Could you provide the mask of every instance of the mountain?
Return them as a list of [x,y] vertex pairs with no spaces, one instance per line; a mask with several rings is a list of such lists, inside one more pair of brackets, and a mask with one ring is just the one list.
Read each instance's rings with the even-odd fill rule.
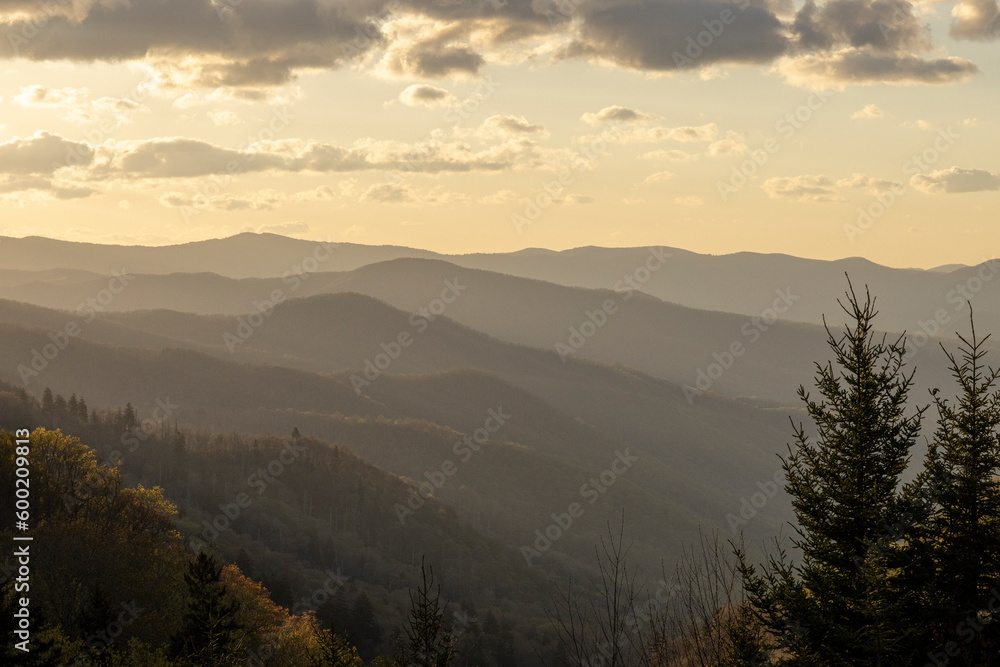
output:
[[[694,536],[698,525],[716,525],[728,529],[727,515],[739,512],[741,498],[753,493],[755,480],[769,481],[777,470],[775,455],[786,439],[785,414],[710,397],[689,406],[678,386],[623,370],[577,362],[562,364],[554,353],[524,350],[521,365],[510,368],[510,381],[482,372],[459,371],[415,376],[382,375],[359,393],[353,390],[348,372],[327,376],[292,369],[224,360],[189,350],[117,348],[75,338],[28,384],[38,392],[44,385],[63,395],[84,395],[91,406],[133,404],[142,418],[163,418],[164,406],[172,406],[165,422],[215,430],[284,433],[297,425],[303,432],[344,446],[388,471],[418,480],[442,469],[443,461],[465,455],[455,449],[463,435],[475,435],[493,410],[511,416],[496,438],[461,474],[460,483],[441,492],[465,520],[491,525],[512,549],[530,543],[535,529],[544,529],[551,517],[582,497],[581,488],[611,469],[626,451],[643,462],[622,475],[608,501],[594,504],[581,535],[567,540],[558,547],[581,562],[588,561],[591,541],[622,507],[646,508],[627,520],[641,538],[637,551],[649,568],[665,553],[673,554],[678,536]],[[27,359],[51,341],[45,332],[0,324],[0,359]],[[783,518],[787,509],[777,502],[750,527],[749,534],[763,534]],[[14,367],[4,365],[0,378],[20,383]]]
[[[0,293],[89,314],[94,306],[102,310],[95,320],[142,331],[138,337],[169,337],[177,345],[246,360],[280,364],[320,372],[361,367],[400,333],[430,328],[438,349],[424,356],[407,355],[393,364],[393,372],[423,372],[470,367],[502,373],[507,361],[481,358],[498,341],[475,340],[474,332],[457,333],[449,320],[502,341],[558,352],[560,360],[574,358],[625,365],[685,387],[797,406],[796,388],[812,374],[814,361],[827,358],[826,333],[821,326],[785,321],[803,299],[802,293],[790,288],[776,291],[767,309],[755,317],[695,309],[668,303],[627,286],[604,290],[573,287],[458,266],[439,260],[404,258],[368,265],[350,272],[304,274],[293,279],[231,279],[212,274],[135,275],[117,295],[96,304],[93,295],[103,293],[107,279],[89,280],[72,287],[37,284]],[[918,393],[950,382],[945,357],[922,331],[911,339],[911,361],[919,364]],[[349,293],[365,294],[411,314],[412,319],[396,314],[394,320],[372,303],[328,296]],[[948,326],[966,326],[959,314],[948,314],[947,322],[936,324],[933,333],[944,336]],[[193,313],[227,313],[231,316],[202,318],[156,310],[168,307]],[[0,320],[30,322],[18,314],[6,315],[0,306]],[[254,336],[244,345],[239,329]],[[467,344],[456,344],[455,336],[465,336]],[[96,338],[118,345],[125,341]],[[365,325],[379,323],[377,332]]]
[[[675,304],[758,317],[772,304],[778,291],[791,289],[799,298],[783,319],[820,324],[825,313],[835,323],[843,319],[834,304],[846,287],[845,272],[859,289],[866,283],[881,302],[881,325],[889,331],[921,331],[931,334],[940,328],[946,336],[965,324],[963,310],[968,299],[984,319],[1000,316],[1000,281],[994,281],[1000,265],[985,256],[981,264],[948,271],[888,268],[857,257],[827,262],[778,254],[739,253],[719,256],[699,254],[675,248],[608,248],[586,247],[556,252],[537,249],[508,253],[445,256],[427,251],[394,246],[366,246],[346,243],[326,244],[265,234],[246,233],[231,237],[165,247],[115,246],[76,243],[35,237],[2,239],[8,269],[25,272],[65,269],[110,275],[113,270],[158,274],[207,272],[233,278],[285,278],[290,281],[304,273],[350,271],[366,265],[398,258],[444,259],[454,264],[565,285],[607,290],[631,281],[645,293]],[[29,301],[32,288],[22,275],[23,284],[3,286],[2,296]],[[46,282],[44,274],[36,274],[34,282]]]

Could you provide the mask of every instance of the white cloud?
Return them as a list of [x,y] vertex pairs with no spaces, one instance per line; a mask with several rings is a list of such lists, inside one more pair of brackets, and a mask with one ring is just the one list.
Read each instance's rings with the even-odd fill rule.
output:
[[648,176],[643,180],[643,184],[662,183],[672,179],[676,176],[673,172],[665,171],[659,171]]
[[851,119],[857,120],[860,119],[874,119],[886,117],[886,112],[875,104],[869,104],[851,115]]

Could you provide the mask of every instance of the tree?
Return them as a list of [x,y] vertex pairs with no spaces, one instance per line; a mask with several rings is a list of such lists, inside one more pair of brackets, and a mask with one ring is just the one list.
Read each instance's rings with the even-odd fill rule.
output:
[[123,426],[125,430],[130,431],[138,424],[136,412],[130,402],[127,402],[123,415]]
[[245,634],[237,619],[239,604],[227,596],[227,587],[220,578],[221,570],[212,556],[204,552],[200,552],[189,564],[189,572],[184,576],[189,592],[188,608],[183,620],[180,632],[172,641],[172,652],[175,657],[197,664],[214,667],[242,665]]
[[377,620],[374,607],[366,594],[362,591],[355,600],[350,613],[349,636],[356,644],[362,656],[368,659],[373,658],[382,638],[382,630]]
[[954,377],[959,386],[958,402],[953,404],[933,390],[938,417],[936,433],[927,453],[924,470],[911,486],[912,496],[926,502],[914,508],[919,520],[910,540],[911,561],[925,566],[914,578],[913,586],[922,586],[925,595],[918,620],[929,629],[926,638],[932,646],[946,646],[951,641],[959,648],[964,665],[988,665],[988,655],[995,661],[1000,653],[1000,628],[997,623],[977,624],[977,614],[986,607],[1000,584],[1000,446],[997,433],[1000,428],[1000,390],[996,389],[1000,371],[984,367],[985,345],[990,336],[978,339],[972,322],[970,339],[961,336],[960,359],[945,350]]
[[426,567],[422,559],[421,568],[422,581],[420,587],[410,591],[411,607],[405,629],[406,639],[396,660],[397,665],[409,667],[449,667],[454,656],[454,645],[451,629],[445,625],[446,608],[440,603],[440,587],[435,591],[433,569]]
[[874,336],[873,321],[878,312],[869,293],[862,304],[850,286],[846,304],[838,301],[850,320],[840,337],[827,328],[828,342],[837,363],[816,364],[816,386],[822,398],[816,402],[802,386],[798,392],[819,435],[814,442],[802,425],[793,425],[795,440],[782,464],[798,525],[792,543],[801,553],[801,563],[791,564],[783,552],[770,560],[763,574],[743,564],[748,597],[777,644],[785,649],[790,665],[896,665],[908,655],[912,634],[904,620],[908,599],[898,576],[903,556],[900,536],[890,528],[902,524],[905,512],[899,486],[917,436],[924,407],[907,416],[906,407],[914,373],[904,373],[905,342],[902,336],[894,341]]
[[42,403],[42,410],[46,413],[51,413],[54,408],[54,401],[53,394],[50,388],[46,387],[43,392]]

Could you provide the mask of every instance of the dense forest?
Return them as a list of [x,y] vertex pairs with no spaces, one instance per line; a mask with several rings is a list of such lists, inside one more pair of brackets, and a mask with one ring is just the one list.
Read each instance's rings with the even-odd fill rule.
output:
[[[593,577],[561,579],[527,566],[514,549],[500,549],[430,497],[426,509],[401,522],[396,509],[411,496],[414,482],[389,475],[344,448],[293,432],[283,437],[184,429],[164,418],[140,419],[130,403],[118,409],[92,409],[82,397],[44,394],[39,398],[9,384],[0,388],[2,488],[13,489],[20,444],[12,431],[31,424],[32,626],[32,653],[8,648],[4,659],[21,664],[182,665],[550,665],[677,666],[1000,665],[1000,519],[1000,372],[988,366],[983,338],[972,327],[956,353],[944,351],[953,371],[954,392],[935,388],[926,407],[911,397],[915,370],[906,366],[906,339],[875,334],[875,300],[850,293],[843,305],[850,322],[842,331],[828,330],[832,361],[816,363],[815,391],[798,390],[810,424],[792,423],[792,440],[781,463],[796,519],[787,538],[776,537],[762,560],[741,541],[707,531],[653,581],[639,575],[620,518],[595,545]],[[16,625],[16,564],[9,559],[4,569],[3,622]],[[15,513],[13,494],[0,499],[5,518]]]

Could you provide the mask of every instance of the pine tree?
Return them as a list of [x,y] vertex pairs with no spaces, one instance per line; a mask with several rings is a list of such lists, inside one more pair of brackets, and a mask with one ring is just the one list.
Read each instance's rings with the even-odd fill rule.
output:
[[204,552],[199,552],[198,556],[191,561],[185,577],[189,595],[188,609],[183,619],[180,632],[172,641],[172,652],[174,656],[192,664],[216,667],[243,664],[243,641],[245,634],[236,620],[239,604],[227,598],[227,588],[220,578],[221,568],[217,567],[215,559]]
[[1000,586],[1000,430],[1000,372],[984,366],[985,344],[989,336],[979,340],[972,323],[970,339],[961,336],[960,359],[945,349],[959,392],[955,405],[932,391],[938,415],[937,429],[927,454],[924,470],[911,487],[913,496],[926,501],[910,542],[911,561],[925,566],[913,586],[923,585],[924,599],[918,609],[924,612],[918,620],[930,630],[926,639],[932,646],[944,646],[953,641],[958,648],[964,665],[1000,664],[1000,623],[982,624],[976,614],[989,607]]
[[42,408],[44,412],[49,413],[53,412],[54,406],[54,401],[53,394],[50,388],[46,387],[43,392],[42,403]]
[[362,591],[355,600],[350,613],[350,636],[357,646],[360,653],[367,659],[373,657],[382,638],[382,630],[377,620],[374,607],[366,594]]
[[795,442],[782,462],[797,521],[792,543],[802,554],[801,562],[793,565],[782,552],[770,561],[761,575],[752,566],[744,569],[746,591],[778,648],[783,648],[791,664],[853,666],[901,664],[913,639],[904,619],[909,602],[896,574],[902,564],[901,539],[890,527],[900,525],[904,512],[899,485],[920,429],[923,407],[907,417],[906,404],[914,373],[904,374],[905,339],[876,338],[872,323],[878,312],[869,293],[861,304],[851,286],[844,309],[851,321],[839,337],[827,327],[828,342],[837,363],[817,364],[816,386],[822,398],[816,402],[802,386],[798,392],[819,434],[814,442],[801,424],[794,426]]
[[78,402],[77,407],[77,416],[80,421],[85,424],[88,422],[88,407],[84,398],[81,396]]
[[426,567],[422,561],[421,567],[422,583],[418,589],[410,591],[411,608],[409,612],[407,625],[405,629],[407,642],[401,647],[401,653],[396,660],[398,665],[410,667],[449,667],[454,656],[454,645],[451,629],[444,624],[446,609],[440,604],[440,589],[434,590],[433,570]]
[[137,416],[135,410],[129,401],[126,405],[123,415],[123,425],[124,429],[129,431],[135,428],[137,424]]

